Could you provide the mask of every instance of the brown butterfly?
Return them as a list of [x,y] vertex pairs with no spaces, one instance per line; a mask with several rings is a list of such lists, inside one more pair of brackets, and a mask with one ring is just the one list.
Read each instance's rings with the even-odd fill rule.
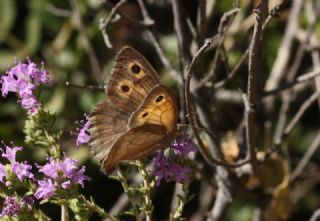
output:
[[158,74],[146,59],[137,51],[131,47],[126,46],[121,49],[116,58],[115,62],[115,66],[109,79],[106,85],[107,98],[103,101],[95,106],[89,118],[90,124],[89,130],[91,137],[90,144],[94,155],[101,163],[101,170],[107,173],[112,172],[119,161],[140,159],[148,155],[155,150],[162,148],[171,143],[175,135],[178,115],[178,109],[176,100],[173,94],[165,86],[160,84]]

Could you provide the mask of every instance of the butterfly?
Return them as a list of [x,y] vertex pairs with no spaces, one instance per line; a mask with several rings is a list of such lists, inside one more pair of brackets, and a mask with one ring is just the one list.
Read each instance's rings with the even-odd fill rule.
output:
[[144,158],[154,151],[167,146],[171,143],[174,138],[176,132],[178,116],[178,107],[176,99],[169,89],[160,83],[158,74],[147,60],[136,50],[129,46],[124,46],[118,53],[115,60],[115,65],[109,78],[105,86],[107,97],[102,102],[95,105],[89,117],[90,126],[89,131],[91,137],[90,144],[94,157],[101,163],[101,170],[106,173],[112,172],[118,162],[125,160],[134,160]]

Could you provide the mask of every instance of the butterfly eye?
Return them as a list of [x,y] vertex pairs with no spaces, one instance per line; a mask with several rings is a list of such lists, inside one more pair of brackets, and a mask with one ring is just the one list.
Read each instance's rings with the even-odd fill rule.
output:
[[148,113],[146,112],[142,114],[142,116],[144,119],[147,115],[148,117]]
[[122,84],[121,89],[123,92],[127,92],[131,89],[126,85],[123,85]]
[[157,103],[161,101],[163,101],[161,100],[165,97],[161,95],[157,97],[156,100]]
[[140,66],[139,66],[135,64],[131,67],[131,71],[135,74],[136,74],[140,73],[141,69]]

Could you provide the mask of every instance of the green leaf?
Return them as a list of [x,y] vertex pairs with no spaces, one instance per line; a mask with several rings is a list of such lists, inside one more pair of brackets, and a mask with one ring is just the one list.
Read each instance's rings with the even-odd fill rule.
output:
[[89,219],[91,217],[92,213],[88,207],[85,201],[86,201],[83,196],[79,196],[78,198],[74,198],[69,200],[69,208],[73,211],[75,215],[75,219],[78,220],[84,221]]

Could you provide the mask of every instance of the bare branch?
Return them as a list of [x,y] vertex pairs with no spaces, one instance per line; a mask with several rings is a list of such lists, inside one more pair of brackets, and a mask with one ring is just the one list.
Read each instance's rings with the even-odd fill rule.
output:
[[316,136],[309,147],[308,147],[306,152],[302,158],[299,162],[298,164],[291,174],[291,182],[295,180],[303,171],[303,170],[307,164],[308,163],[315,152],[319,147],[320,145],[320,132],[318,132]]
[[252,167],[255,175],[257,175],[257,171],[254,171],[257,169],[256,160],[255,147],[256,149],[255,128],[255,119],[257,96],[257,79],[258,71],[257,69],[259,56],[259,51],[261,46],[262,32],[262,27],[268,13],[268,0],[261,0],[257,9],[256,10],[256,23],[254,27],[254,31],[250,47],[249,56],[248,84],[247,91],[247,100],[245,96],[245,112],[246,132],[246,136],[248,151],[249,159],[251,159]]
[[85,48],[88,54],[88,55],[95,79],[97,83],[103,82],[102,81],[102,71],[99,64],[97,57],[91,44],[89,38],[89,36],[82,21],[81,14],[77,4],[76,0],[69,0],[72,10],[72,14],[76,22],[78,28],[83,39],[85,43]]
[[320,216],[320,208],[316,210],[313,214],[309,221],[317,221]]
[[116,15],[117,12],[120,8],[123,5],[128,1],[126,0],[120,0],[112,9],[107,19],[100,19],[99,24],[99,28],[103,36],[104,41],[107,48],[112,48],[112,44],[111,43],[108,35],[106,31],[106,29],[114,15]]

